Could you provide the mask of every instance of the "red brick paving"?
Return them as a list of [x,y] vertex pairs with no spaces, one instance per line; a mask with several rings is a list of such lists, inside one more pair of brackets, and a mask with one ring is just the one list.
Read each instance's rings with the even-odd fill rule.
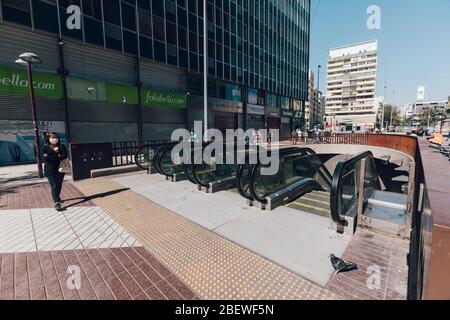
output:
[[[406,256],[408,249],[407,242],[392,237],[375,234],[365,230],[359,229],[353,237],[343,257],[344,260],[354,262],[358,265],[358,270],[345,273],[336,274],[332,277],[327,285],[327,289],[341,296],[342,298],[352,300],[402,300],[406,299],[406,279],[407,275]],[[368,287],[367,282],[371,274],[368,270],[375,265],[379,267],[380,273],[380,288],[372,289]]]
[[[44,299],[53,300],[77,300],[81,299],[118,300],[155,300],[176,299],[193,300],[198,298],[193,292],[143,247],[128,248],[98,249],[19,253],[8,253],[0,254],[0,300],[7,300],[40,300]],[[68,265],[76,265],[80,267],[81,275],[81,289],[70,290],[67,286],[67,280],[70,276],[67,272]]]
[[[30,209],[39,208],[52,208],[54,205],[51,195],[50,186],[48,183],[35,183],[37,184],[13,185],[9,185],[0,188],[0,210]],[[63,203],[63,206],[94,206],[93,201],[83,201],[84,194],[80,191],[70,182],[64,182],[62,190],[61,197],[64,200],[70,200]]]

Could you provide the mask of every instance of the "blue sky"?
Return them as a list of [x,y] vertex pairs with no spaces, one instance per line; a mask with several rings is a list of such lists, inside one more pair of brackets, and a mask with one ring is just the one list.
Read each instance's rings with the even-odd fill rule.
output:
[[[371,40],[378,40],[379,50],[377,95],[382,96],[384,92],[384,85],[387,68],[388,77],[387,102],[399,105],[413,102],[416,98],[418,86],[422,85],[426,86],[426,97],[435,100],[446,100],[450,93],[450,0],[312,0],[311,29],[311,49],[310,66],[317,74],[317,65],[322,64],[320,87],[325,92],[326,84],[326,68],[329,48]],[[378,5],[381,10],[381,30],[368,30],[367,25],[367,20],[369,16],[366,12],[369,5]]]

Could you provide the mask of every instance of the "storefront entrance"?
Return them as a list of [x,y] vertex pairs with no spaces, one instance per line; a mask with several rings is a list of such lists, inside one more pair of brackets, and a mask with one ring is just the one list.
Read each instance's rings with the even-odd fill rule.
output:
[[269,129],[275,129],[280,130],[280,127],[281,123],[280,118],[276,117],[267,117],[266,120],[266,128]]
[[234,113],[216,112],[214,114],[214,128],[219,130],[224,134],[226,133],[226,129],[231,129],[236,130],[238,127],[238,114]]

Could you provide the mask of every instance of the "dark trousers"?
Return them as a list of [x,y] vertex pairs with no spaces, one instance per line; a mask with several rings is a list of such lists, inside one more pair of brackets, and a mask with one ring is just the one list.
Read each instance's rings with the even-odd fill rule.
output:
[[47,178],[51,187],[51,191],[53,200],[56,203],[61,202],[61,200],[60,195],[64,178],[65,174],[57,173],[58,174],[47,175]]

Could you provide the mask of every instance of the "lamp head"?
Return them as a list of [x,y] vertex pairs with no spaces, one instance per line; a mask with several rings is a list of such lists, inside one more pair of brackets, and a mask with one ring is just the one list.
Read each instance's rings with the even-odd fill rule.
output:
[[27,62],[22,59],[17,59],[15,62],[15,64],[23,66],[27,66],[28,64]]
[[86,89],[86,90],[89,95],[93,93],[96,89],[93,87],[89,87],[87,88]]
[[42,62],[38,55],[34,54],[35,53],[25,52],[27,53],[22,53],[19,57],[19,58],[28,63],[33,64],[38,64],[42,63]]

